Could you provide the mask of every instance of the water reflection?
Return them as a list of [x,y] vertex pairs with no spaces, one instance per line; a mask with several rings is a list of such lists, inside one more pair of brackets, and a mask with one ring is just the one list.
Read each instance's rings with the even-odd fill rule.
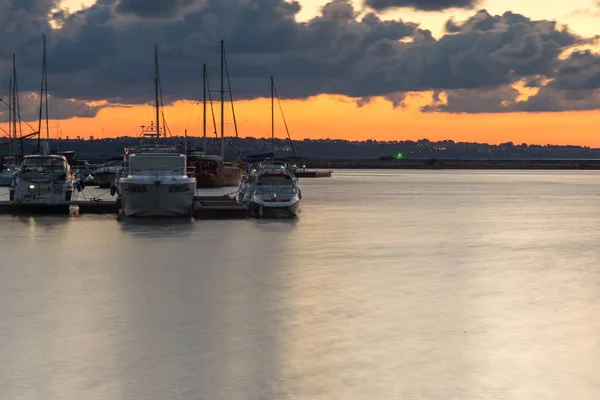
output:
[[379,177],[352,171],[326,180],[303,180],[303,217],[293,220],[132,220],[117,222],[115,216],[0,218],[0,398],[120,400],[163,399],[349,399],[353,400],[400,399],[598,399],[600,272],[599,267],[600,175],[587,173],[385,172]]
[[121,230],[135,236],[150,238],[161,238],[166,236],[177,237],[175,236],[187,235],[194,228],[196,223],[193,219],[185,218],[132,218],[122,217],[118,219]]
[[269,231],[284,232],[289,232],[296,228],[299,222],[297,218],[291,219],[256,219],[256,226],[262,229],[268,229]]

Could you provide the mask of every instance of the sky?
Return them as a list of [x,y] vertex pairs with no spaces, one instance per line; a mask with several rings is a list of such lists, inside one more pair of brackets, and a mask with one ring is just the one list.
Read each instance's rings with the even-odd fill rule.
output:
[[[600,135],[596,133],[600,106],[600,61],[596,38],[600,7],[592,0],[360,0],[298,0],[0,0],[0,83],[0,95],[7,101],[8,81],[12,73],[12,54],[16,53],[21,115],[32,125],[23,127],[25,133],[37,128],[43,35],[47,36],[50,135],[65,137],[110,137],[139,134],[141,126],[154,121],[153,52],[157,44],[166,123],[173,135],[202,135],[202,64],[206,62],[212,92],[219,89],[219,41],[224,38],[239,136],[270,137],[271,121],[269,76],[273,76],[281,102],[276,104],[276,137],[286,137],[282,112],[293,138],[334,138],[353,140],[450,140],[495,143],[570,144],[600,147]],[[235,135],[231,106],[226,104],[225,135]],[[0,105],[0,121],[6,121],[7,110]],[[209,114],[208,136],[215,131]],[[213,107],[219,124],[218,100]]]

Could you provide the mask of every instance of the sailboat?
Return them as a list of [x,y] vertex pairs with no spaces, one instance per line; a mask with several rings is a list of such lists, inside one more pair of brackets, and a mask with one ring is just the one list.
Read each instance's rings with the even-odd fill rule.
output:
[[[203,67],[203,151],[193,151],[188,154],[189,165],[195,168],[195,177],[199,187],[214,187],[235,186],[239,185],[243,169],[232,163],[228,163],[224,161],[224,147],[225,143],[224,138],[224,70],[226,66],[226,61],[224,47],[224,41],[221,41],[221,88],[220,92],[221,98],[221,138],[220,145],[221,155],[215,155],[206,154],[206,132],[207,126],[206,122],[207,112],[207,93],[211,93],[208,89],[208,77],[205,63]],[[229,87],[230,96],[231,98],[231,87]]]
[[13,72],[12,77],[9,81],[8,123],[8,144],[9,148],[7,157],[0,157],[0,186],[8,187],[13,181],[15,172],[18,170],[20,155],[22,152],[22,141],[20,141],[18,136],[22,136],[21,125],[21,121],[19,111],[19,102],[16,67],[16,57],[13,53]]
[[[119,174],[117,186],[123,213],[129,217],[164,217],[191,216],[196,186],[196,179],[187,175],[187,159],[185,154],[180,154],[175,147],[160,144],[161,139],[159,85],[158,51],[155,45],[155,108],[156,116],[155,133],[144,133],[144,137],[154,137],[154,145],[137,146],[127,149],[125,156],[125,164],[123,171]],[[166,131],[162,134],[166,139]]]
[[38,154],[24,156],[19,168],[15,173],[14,178],[9,190],[10,200],[23,206],[32,205],[50,206],[64,204],[72,199],[76,179],[65,157],[60,155],[49,154],[49,147],[46,141],[43,147],[40,138],[44,100],[45,100],[46,123],[47,139],[49,139],[48,106],[47,64],[46,51],[46,37],[43,36],[43,53],[42,76],[38,131],[34,133],[38,134]]

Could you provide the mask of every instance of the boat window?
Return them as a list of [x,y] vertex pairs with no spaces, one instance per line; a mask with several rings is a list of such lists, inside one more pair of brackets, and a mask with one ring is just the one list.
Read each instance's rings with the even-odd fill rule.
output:
[[39,172],[48,174],[57,173],[63,173],[66,169],[66,165],[65,161],[59,158],[36,157],[32,158],[26,158],[23,162],[23,172]]
[[262,176],[258,179],[257,184],[260,185],[291,185],[292,181],[291,177],[287,176]]
[[154,171],[173,172],[183,175],[185,174],[186,166],[185,157],[172,157],[143,155],[139,157],[131,157],[129,161],[129,167],[131,172],[134,173]]

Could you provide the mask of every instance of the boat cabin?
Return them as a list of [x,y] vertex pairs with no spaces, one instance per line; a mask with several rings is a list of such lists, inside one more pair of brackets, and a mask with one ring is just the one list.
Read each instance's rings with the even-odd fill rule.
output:
[[25,156],[20,169],[20,174],[26,179],[41,179],[45,178],[62,179],[66,179],[71,173],[70,167],[65,157],[58,155],[31,155],[29,156]]
[[217,174],[219,169],[223,168],[224,164],[222,158],[217,155],[213,155],[199,154],[191,153],[188,157],[189,162],[191,166],[194,166],[196,171],[205,174]]

